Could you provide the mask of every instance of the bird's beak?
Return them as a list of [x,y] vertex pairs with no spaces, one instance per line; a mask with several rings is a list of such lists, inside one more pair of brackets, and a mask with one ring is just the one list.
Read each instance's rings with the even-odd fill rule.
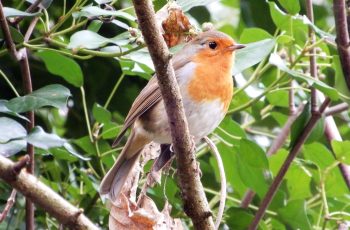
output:
[[245,47],[247,47],[245,45],[241,44],[235,44],[230,46],[229,47],[228,45],[227,50],[232,51],[233,51],[244,48]]

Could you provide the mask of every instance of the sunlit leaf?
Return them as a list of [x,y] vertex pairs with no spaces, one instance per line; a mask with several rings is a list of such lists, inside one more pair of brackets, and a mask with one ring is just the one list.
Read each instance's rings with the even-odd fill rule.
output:
[[15,98],[7,102],[6,105],[7,108],[14,112],[20,113],[37,109],[46,106],[52,106],[58,108],[65,107],[69,96],[71,95],[69,90],[65,87],[61,85],[57,84],[49,85],[34,91],[30,94],[20,97]]
[[300,6],[299,1],[282,0],[278,0],[281,5],[291,14],[295,14],[299,13],[300,9]]
[[296,201],[292,201],[288,202],[287,206],[279,210],[278,212],[281,217],[283,221],[292,227],[292,229],[296,229],[311,230],[312,228],[306,212],[306,205],[304,201],[302,200],[294,200]]
[[34,13],[29,13],[12,8],[7,7],[3,7],[3,9],[5,17],[19,17],[17,16],[26,17],[31,17],[36,16],[40,14],[40,12]]
[[13,139],[18,139],[26,136],[27,134],[26,130],[21,124],[14,120],[6,117],[0,117],[0,131],[1,129],[0,136],[0,143],[5,143]]
[[0,113],[4,113],[12,116],[20,118],[24,120],[29,121],[26,117],[19,114],[10,110],[6,107],[6,103],[9,101],[5,100],[0,100]]
[[43,149],[47,149],[55,147],[59,147],[63,145],[66,141],[55,134],[46,133],[41,127],[35,127],[29,134],[26,139],[28,143],[29,143],[35,146]]
[[135,21],[136,18],[133,16],[123,11],[106,10],[96,6],[85,6],[87,7],[83,7],[79,12],[74,13],[74,17],[83,17],[102,16],[114,16],[126,19],[126,20]]
[[313,78],[310,76],[305,75],[299,72],[289,69],[285,63],[278,54],[275,53],[271,54],[271,55],[269,60],[270,64],[274,65],[284,72],[286,72],[296,79],[301,80],[308,83],[310,86],[314,87],[319,90],[325,94],[333,100],[335,100],[339,99],[339,95],[337,90],[328,85],[321,81]]
[[238,168],[239,174],[244,184],[256,192],[262,197],[267,190],[268,186],[267,179],[268,161],[265,153],[260,146],[253,142],[243,138],[240,142],[240,145],[238,153]]
[[190,0],[192,1],[184,0],[177,0],[177,2],[176,3],[181,6],[181,9],[185,12],[196,6],[206,6],[211,3],[214,2],[219,1],[217,0]]
[[342,162],[349,165],[350,163],[350,141],[340,141],[334,140],[330,143],[332,144],[332,148],[335,154],[337,159]]
[[260,28],[245,28],[242,33],[239,42],[242,43],[248,43],[257,42],[261,41],[265,39],[273,39],[273,36],[266,31]]
[[1,155],[5,157],[9,157],[19,152],[25,148],[27,144],[25,140],[15,140],[2,144],[1,142],[0,145],[0,155]]
[[237,74],[242,72],[244,70],[258,63],[268,56],[272,50],[275,44],[275,40],[273,39],[264,39],[264,40],[248,44],[246,44],[246,47],[237,51],[235,59],[235,62],[233,70],[233,74]]

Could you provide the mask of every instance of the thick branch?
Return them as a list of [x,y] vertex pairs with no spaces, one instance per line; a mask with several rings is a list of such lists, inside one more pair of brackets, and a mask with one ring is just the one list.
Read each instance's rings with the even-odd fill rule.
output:
[[14,163],[8,159],[0,155],[0,178],[5,181],[18,191],[22,193],[25,197],[29,199],[33,202],[41,207],[60,222],[70,229],[99,229],[83,214],[81,210],[75,207],[69,203],[64,199],[40,181],[35,177],[29,174],[22,170],[16,178],[13,172]]
[[336,31],[337,37],[336,41],[338,50],[340,57],[342,68],[344,75],[345,80],[348,87],[350,90],[350,50],[349,48],[350,42],[348,30],[347,20],[346,9],[347,9],[346,5],[345,0],[333,0],[333,6],[335,21]]
[[211,214],[200,179],[193,147],[189,132],[178,85],[177,84],[173,68],[170,60],[171,56],[161,34],[156,22],[154,11],[151,0],[145,1],[133,0],[136,13],[140,27],[154,64],[159,85],[165,105],[171,131],[173,147],[176,153],[179,184],[181,191],[184,204],[184,209],[187,215],[191,218],[196,229],[214,229],[214,225]]
[[265,212],[277,191],[281,184],[286,173],[294,159],[297,155],[306,140],[321,117],[321,116],[329,104],[331,99],[327,98],[319,108],[319,112],[313,113],[311,117],[303,131],[297,139],[294,145],[286,159],[275,178],[264,198],[250,226],[249,225],[249,230],[256,230],[260,221],[263,217]]

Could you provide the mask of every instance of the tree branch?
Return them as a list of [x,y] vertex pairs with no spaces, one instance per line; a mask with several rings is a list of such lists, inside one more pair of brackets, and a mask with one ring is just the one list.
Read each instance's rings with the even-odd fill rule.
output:
[[82,212],[82,210],[75,207],[69,203],[64,199],[40,181],[35,177],[28,173],[23,170],[16,176],[13,172],[16,164],[10,160],[0,155],[0,178],[9,184],[18,191],[20,192],[27,198],[41,207],[47,212],[54,217],[60,222],[70,229],[98,229]]
[[349,48],[350,42],[348,30],[347,17],[346,12],[347,6],[346,8],[345,0],[333,0],[333,6],[335,21],[336,30],[337,38],[336,40],[338,51],[340,58],[343,72],[346,83],[349,89],[350,89],[350,52]]
[[[310,46],[312,47],[309,51],[309,55],[310,55],[309,59],[310,65],[310,74],[313,78],[318,79],[317,72],[316,53],[316,51],[314,45],[316,38],[314,30],[310,25],[309,30],[309,36]],[[312,113],[317,112],[317,91],[313,86],[311,89],[311,111]],[[307,16],[312,23],[314,23],[314,17],[312,0],[306,0],[306,2]]]
[[9,198],[8,199],[4,209],[2,213],[0,213],[0,223],[6,218],[8,213],[12,207],[14,205],[17,191],[14,189],[13,189]]
[[249,227],[249,230],[256,230],[260,221],[263,217],[265,212],[277,191],[281,184],[284,177],[292,162],[299,152],[302,146],[321,117],[321,116],[329,104],[331,99],[326,98],[322,104],[317,112],[313,113],[310,119],[306,125],[303,131],[297,139],[294,145],[283,164],[265,196],[252,222]]
[[[267,156],[270,156],[276,153],[283,145],[288,137],[289,134],[292,126],[295,121],[303,110],[305,106],[305,104],[301,103],[298,107],[296,111],[293,112],[295,113],[290,113],[288,119],[276,138],[267,152]],[[251,190],[248,190],[242,200],[241,205],[242,208],[248,208],[255,195],[255,192]]]
[[191,218],[196,229],[214,229],[214,225],[212,217],[200,179],[193,147],[189,132],[182,102],[173,67],[170,60],[171,56],[161,34],[156,22],[154,11],[151,0],[145,1],[133,0],[133,2],[140,27],[154,64],[159,85],[165,105],[171,131],[173,147],[176,153],[179,185],[184,203],[184,212]]

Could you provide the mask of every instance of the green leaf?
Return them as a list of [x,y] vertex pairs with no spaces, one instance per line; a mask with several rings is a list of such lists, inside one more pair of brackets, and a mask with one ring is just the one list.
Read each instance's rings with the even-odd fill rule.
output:
[[97,121],[101,123],[106,123],[110,122],[110,121],[112,117],[111,113],[107,110],[98,104],[96,102],[93,107],[93,115],[96,120]]
[[[226,215],[225,221],[230,229],[239,230],[247,230],[254,217],[247,209],[232,207],[225,211],[225,217]],[[259,224],[258,230],[259,229],[267,229],[266,225],[262,220]]]
[[46,150],[50,148],[63,146],[63,144],[67,141],[54,134],[50,134],[45,132],[41,127],[38,126],[34,128],[33,129],[26,138],[27,142],[37,147],[42,149],[46,149]]
[[282,220],[289,225],[290,225],[292,229],[297,229],[310,230],[312,229],[306,212],[306,206],[304,201],[302,200],[294,200],[296,201],[292,201],[288,202],[287,206],[278,210],[278,212]]
[[248,43],[257,42],[261,41],[265,39],[273,39],[273,36],[266,31],[260,28],[245,28],[242,33],[239,41],[241,42],[239,43]]
[[176,2],[180,7],[181,5],[181,9],[185,12],[189,10],[194,7],[199,6],[206,6],[211,3],[214,2],[219,1],[217,0],[190,0],[192,1],[184,0],[177,0]]
[[[301,113],[293,124],[291,130],[291,140],[290,145],[291,149],[294,146],[297,139],[301,134],[304,130],[311,117],[311,111],[310,104],[307,104],[304,108],[303,112]],[[322,118],[318,120],[315,126],[312,130],[307,139],[304,143],[311,143],[318,140],[323,136],[324,126],[324,119],[322,116]]]
[[319,90],[328,96],[332,100],[337,100],[339,99],[339,95],[337,90],[329,86],[323,82],[315,79],[310,76],[305,75],[296,71],[289,69],[285,63],[278,54],[274,53],[272,53],[269,60],[270,64],[274,65],[280,69],[281,70],[289,74],[293,77],[298,80],[301,80],[308,83],[311,86]]
[[19,152],[25,148],[27,144],[25,140],[15,140],[8,142],[4,144],[0,144],[0,155],[4,156],[5,157],[9,157]]
[[300,7],[299,0],[278,0],[281,5],[291,14],[295,14],[299,13],[300,9]]
[[237,51],[235,59],[235,62],[233,70],[233,74],[237,74],[242,72],[244,70],[258,63],[264,59],[265,57],[269,55],[273,48],[276,42],[274,39],[264,39],[264,40],[257,42],[251,43],[246,45],[246,47]]
[[46,67],[51,74],[57,75],[61,77],[67,81],[69,83],[77,87],[79,87],[83,85],[83,76],[82,71],[78,63],[72,59],[53,51],[47,50],[39,52],[38,53],[37,51],[36,56],[40,57],[44,62]]
[[270,92],[266,95],[267,99],[270,103],[272,105],[288,108],[288,103],[289,99],[288,92],[284,90],[279,90],[281,91],[274,91]]
[[320,143],[315,142],[304,146],[303,150],[303,154],[306,159],[316,165],[317,169],[312,171],[313,173],[313,179],[316,183],[320,184],[320,171],[328,171],[327,176],[325,182],[326,193],[328,197],[341,197],[348,193],[348,188],[346,185],[338,167],[335,167],[329,170],[329,167],[336,161],[331,151],[327,147]]
[[113,50],[105,50],[101,49],[101,51],[106,52],[120,52],[122,51],[120,46],[125,45],[129,42],[126,38],[126,33],[123,33],[112,38],[106,38],[92,31],[88,30],[83,30],[75,33],[71,36],[70,41],[67,47],[68,48],[72,49],[79,48],[96,49],[104,46],[108,44],[108,43],[112,43],[117,45],[117,47],[113,46]]
[[296,40],[291,36],[287,35],[279,35],[277,38],[277,42],[280,44],[288,44],[293,42],[294,41]]
[[226,117],[221,123],[219,127],[215,130],[215,133],[228,142],[232,144],[234,144],[238,145],[240,140],[240,138],[246,138],[246,134],[245,132],[238,123],[234,121],[231,117]]
[[14,112],[10,110],[6,107],[6,103],[9,101],[5,100],[0,100],[0,113],[4,113],[15,117],[20,118],[24,120],[29,121],[26,117]]
[[[340,61],[340,59],[338,55],[334,55],[336,56],[333,56],[333,60],[332,67],[334,68],[335,72],[335,83],[334,87],[342,94],[350,98],[350,92],[347,86],[343,72]],[[350,104],[350,100],[348,99],[342,99],[349,104]]]
[[27,135],[27,131],[26,130],[21,124],[14,120],[6,117],[0,117],[0,131],[1,129],[0,136],[0,143],[5,143],[13,139],[17,139],[25,137]]
[[110,42],[110,40],[94,32],[87,30],[83,30],[75,33],[71,36],[70,41],[67,47],[71,49],[76,48],[80,48],[95,49],[104,46]]
[[93,32],[97,33],[103,24],[103,22],[99,20],[95,20],[91,21],[91,22],[88,27],[88,31],[89,30]]
[[104,16],[113,16],[118,17],[131,21],[135,21],[136,19],[135,17],[123,11],[107,10],[99,8],[101,7],[93,6],[86,6],[81,9],[81,11],[77,12],[76,12],[72,15],[76,18],[81,17],[85,17]]
[[[53,0],[42,0],[39,5],[40,8],[44,8],[45,9],[49,8],[49,7],[51,4]],[[36,0],[25,0],[27,1],[33,4],[34,4]]]
[[52,106],[58,108],[65,107],[69,96],[71,95],[69,90],[65,87],[61,85],[57,84],[52,85],[48,85],[35,91],[30,94],[12,99],[6,103],[6,107],[12,111],[20,113],[30,111],[46,106]]
[[266,175],[269,168],[267,158],[265,153],[260,146],[253,142],[246,139],[241,139],[238,154],[238,171],[241,178],[244,184],[258,193],[260,197],[264,197],[263,196],[267,190],[268,186]]
[[70,143],[66,142],[63,145],[63,146],[69,153],[78,158],[85,161],[88,161],[92,158],[85,157],[83,156],[79,153],[78,152]]
[[[272,2],[268,2],[271,16],[276,26],[283,31],[290,33],[289,35],[292,35],[299,30],[307,32],[306,31],[307,28],[304,26],[310,26],[315,32],[315,33],[323,38],[327,38],[327,40],[330,40],[335,41],[335,36],[320,29],[307,18],[307,16],[296,15],[294,16],[288,15],[279,8],[276,4],[277,3],[270,1]],[[291,2],[296,2],[294,1],[284,0],[282,1]]]
[[312,196],[310,189],[311,175],[311,173],[307,171],[304,167],[300,167],[302,166],[296,164],[292,164],[288,171],[286,175],[287,185],[289,196],[289,200],[293,200],[304,199]]
[[121,126],[114,122],[110,122],[112,121],[105,123],[102,130],[102,138],[105,139],[115,139],[116,137],[119,133],[121,128]]
[[[24,40],[24,36],[16,29],[12,27],[9,27],[12,38],[15,43],[22,43]],[[3,32],[4,31],[0,30],[0,40],[3,40],[4,38]]]
[[336,156],[337,160],[341,161],[343,163],[350,165],[350,141],[340,141],[334,140],[331,142],[332,148]]
[[19,17],[17,16],[26,17],[31,17],[36,16],[40,14],[40,12],[34,13],[29,13],[12,8],[7,7],[3,7],[3,9],[5,17]]

